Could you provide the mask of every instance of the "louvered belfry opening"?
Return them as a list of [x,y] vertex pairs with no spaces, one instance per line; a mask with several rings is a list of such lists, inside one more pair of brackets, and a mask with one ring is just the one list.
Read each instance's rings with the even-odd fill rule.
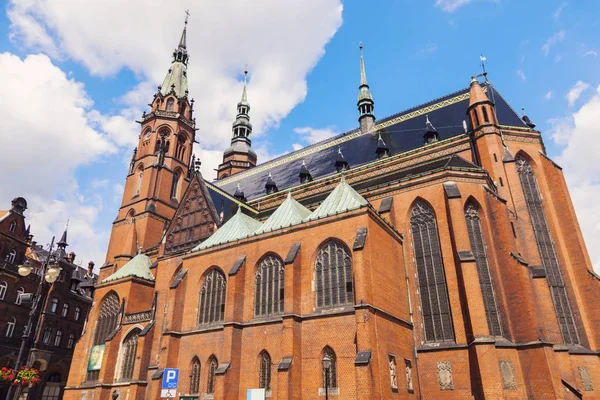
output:
[[315,268],[316,294],[316,302],[317,308],[321,308],[352,304],[354,303],[352,271],[352,263],[350,254],[346,247],[341,243],[334,240],[330,240],[321,247],[317,256]]
[[502,328],[496,299],[485,248],[485,244],[478,209],[473,203],[468,203],[465,209],[465,215],[470,243],[472,252],[475,259],[484,305],[488,327],[491,336],[502,336]]
[[121,361],[121,368],[120,381],[128,381],[132,380],[134,369],[137,349],[139,336],[141,329],[133,329],[127,336],[123,342],[122,346]]
[[200,305],[198,317],[198,324],[209,324],[221,322],[224,320],[225,299],[226,291],[226,283],[224,274],[216,268],[211,270],[205,279],[200,292]]
[[435,215],[431,207],[423,201],[417,201],[413,207],[410,219],[414,253],[419,285],[425,338],[426,342],[447,341],[454,341],[454,336],[446,281]]
[[[117,327],[120,305],[119,298],[116,293],[112,292],[105,297],[102,303],[97,321],[96,328],[92,345],[93,346],[104,344],[107,338]],[[88,371],[86,381],[98,381],[100,370],[95,370],[93,371]]]
[[284,290],[284,266],[282,260],[278,257],[274,255],[268,255],[261,261],[256,274],[255,303],[255,316],[265,316],[282,313],[283,312]]
[[199,393],[200,373],[200,362],[198,358],[194,357],[192,364],[190,376],[190,389],[189,393],[191,394],[195,394]]
[[519,154],[516,159],[516,165],[534,232],[535,237],[545,271],[548,284],[550,289],[555,310],[563,339],[566,344],[580,344],[571,306],[569,302],[565,285],[549,228],[547,222],[540,193],[530,162]]

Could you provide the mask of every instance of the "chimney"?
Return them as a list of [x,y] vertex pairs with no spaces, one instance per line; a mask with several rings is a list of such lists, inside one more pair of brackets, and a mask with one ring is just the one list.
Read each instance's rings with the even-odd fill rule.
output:
[[93,275],[93,270],[95,263],[92,261],[91,260],[88,264],[88,269],[87,267],[88,275]]
[[74,263],[76,255],[74,252],[70,252],[68,255],[68,259],[70,263]]

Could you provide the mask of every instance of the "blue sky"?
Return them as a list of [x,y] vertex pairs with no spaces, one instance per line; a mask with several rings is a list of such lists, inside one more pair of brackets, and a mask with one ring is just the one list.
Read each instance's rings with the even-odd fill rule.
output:
[[[228,1],[223,6],[187,1],[85,1],[66,0],[60,4],[45,0],[33,5],[13,0],[5,2],[0,19],[0,73],[20,94],[0,115],[10,121],[5,136],[7,156],[0,163],[0,177],[11,182],[11,190],[0,193],[1,208],[7,208],[11,198],[22,195],[31,201],[28,216],[37,239],[43,243],[62,231],[67,218],[71,217],[71,247],[85,259],[102,263],[110,229],[119,204],[127,166],[138,132],[135,122],[169,67],[171,51],[178,41],[186,7],[191,9],[188,43],[191,59],[189,75],[191,95],[196,101],[199,146],[196,150],[203,160],[203,174],[209,178],[230,138],[230,128],[241,89],[244,64],[250,65],[249,99],[252,106],[251,119],[255,127],[253,144],[262,160],[357,126],[356,100],[359,78],[358,42],[363,41],[367,76],[375,102],[375,115],[381,118],[468,86],[471,75],[481,72],[479,54],[485,55],[490,80],[517,111],[524,107],[543,133],[549,155],[563,164],[588,243],[600,238],[600,209],[588,203],[600,186],[590,166],[599,147],[584,146],[594,125],[600,65],[600,6],[597,1],[436,0],[412,1],[343,2]],[[600,252],[592,251],[592,260],[599,265]],[[32,106],[27,96],[35,96],[38,101]],[[38,150],[20,154],[23,147]],[[29,114],[16,111],[31,108]]]

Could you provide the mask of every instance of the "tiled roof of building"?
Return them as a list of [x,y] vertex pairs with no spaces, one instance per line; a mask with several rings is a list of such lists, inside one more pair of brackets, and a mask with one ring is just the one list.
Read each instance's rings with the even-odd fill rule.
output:
[[310,210],[291,197],[291,193],[288,193],[288,197],[271,215],[255,233],[256,234],[260,234],[295,225],[300,223],[311,214]]
[[246,215],[242,211],[241,206],[233,217],[232,217],[207,239],[192,250],[193,251],[202,250],[216,245],[228,243],[248,237],[261,227],[261,223]]
[[1,221],[6,217],[9,215],[10,211],[8,210],[0,210],[0,221]]
[[[378,135],[354,129],[350,131],[272,160],[213,183],[217,187],[228,193],[233,194],[239,184],[248,201],[266,195],[265,186],[269,173],[277,184],[279,190],[285,190],[301,184],[298,174],[304,161],[314,179],[336,173],[335,162],[339,147],[343,153],[345,159],[351,168],[374,161],[377,157],[376,151],[378,142]],[[466,121],[468,130],[470,125],[466,112],[469,105],[469,87],[462,90],[375,122],[375,129],[381,136],[392,155],[415,149],[423,145],[423,134],[426,123],[426,114],[437,131],[440,141],[464,133],[463,121]],[[499,124],[525,129],[529,128],[492,85],[486,82],[483,87],[491,101],[494,102]]]
[[368,201],[359,194],[347,183],[346,183],[342,174],[342,179],[340,183],[325,199],[318,208],[313,211],[304,221],[310,221],[354,210],[368,205]]
[[103,283],[127,277],[132,276],[141,278],[152,281],[155,279],[150,270],[152,263],[151,259],[147,256],[145,254],[139,253],[122,267],[114,273],[108,277],[104,279],[101,283]]

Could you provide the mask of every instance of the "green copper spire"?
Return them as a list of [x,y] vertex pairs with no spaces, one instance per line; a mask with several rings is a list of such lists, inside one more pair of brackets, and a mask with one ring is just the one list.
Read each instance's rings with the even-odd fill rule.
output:
[[173,60],[168,72],[160,88],[160,93],[164,96],[166,96],[173,91],[178,98],[186,97],[188,93],[187,70],[187,66],[189,59],[186,46],[187,28],[189,14],[186,10],[186,17],[182,34],[178,46],[173,53]]
[[373,114],[374,106],[374,101],[367,82],[363,54],[363,48],[362,43],[359,44],[360,54],[360,69],[361,77],[357,105],[359,113],[359,120],[362,132],[367,132],[372,130],[375,118]]

